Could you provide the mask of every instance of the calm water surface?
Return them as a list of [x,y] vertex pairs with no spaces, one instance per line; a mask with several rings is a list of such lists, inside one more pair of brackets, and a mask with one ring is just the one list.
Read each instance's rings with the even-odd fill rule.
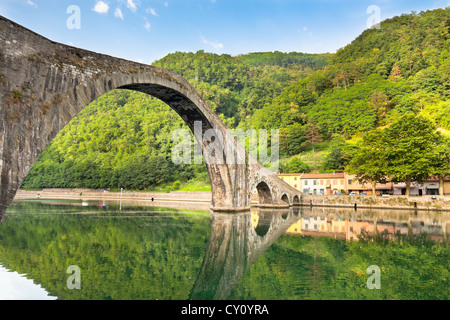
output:
[[[293,208],[279,211],[260,209],[237,215],[214,214],[208,211],[137,206],[125,203],[120,206],[107,202],[51,201],[21,200],[10,206],[4,223],[0,225],[0,299],[140,299],[179,300],[194,299],[285,300],[326,299],[449,299],[449,265],[450,251],[447,244],[450,219],[449,213],[365,210]],[[71,266],[79,267],[81,289],[69,289],[73,274],[66,271]],[[370,266],[379,267],[379,277],[367,272]],[[379,289],[368,289],[368,283],[379,285]]]

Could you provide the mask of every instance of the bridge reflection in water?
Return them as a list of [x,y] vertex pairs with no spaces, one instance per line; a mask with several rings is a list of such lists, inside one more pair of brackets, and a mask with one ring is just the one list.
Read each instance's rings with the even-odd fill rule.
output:
[[[447,279],[447,244],[450,216],[449,212],[435,212],[391,210],[377,210],[294,207],[277,210],[258,208],[236,214],[183,210],[158,207],[152,208],[129,202],[122,203],[122,211],[118,203],[111,201],[21,200],[11,207],[5,223],[0,226],[0,264],[10,271],[16,271],[39,284],[53,297],[60,299],[189,299],[195,300],[256,298],[267,299],[308,299],[312,297],[364,297],[368,292],[349,293],[347,285],[343,285],[342,292],[329,292],[339,279],[351,280],[355,260],[360,258],[358,249],[353,242],[358,241],[369,250],[363,252],[372,254],[363,264],[394,267],[397,272],[384,275],[392,281],[398,278],[399,283],[412,279],[402,278],[403,272],[412,268],[420,274],[408,288],[415,293],[399,291],[392,295],[380,295],[387,298],[417,297],[420,292],[427,292],[431,298],[443,297],[442,279]],[[66,290],[67,275],[61,273],[69,264],[75,264],[91,275],[83,277],[81,290]],[[421,254],[433,252],[426,260]],[[0,285],[0,295],[6,288]],[[381,251],[384,258],[377,259]],[[316,296],[311,295],[311,290],[315,290]],[[43,269],[52,271],[42,274]]]
[[355,241],[365,236],[377,236],[390,240],[395,240],[397,236],[406,236],[417,235],[433,241],[446,242],[450,217],[448,213],[432,214],[425,212],[421,212],[378,210],[358,210],[323,208],[292,207],[284,210],[275,210],[256,208],[249,212],[236,215],[219,214],[211,212],[211,232],[208,246],[200,273],[190,295],[190,299],[198,300],[213,299],[227,299],[244,274],[275,241],[284,234],[304,236],[329,237]]

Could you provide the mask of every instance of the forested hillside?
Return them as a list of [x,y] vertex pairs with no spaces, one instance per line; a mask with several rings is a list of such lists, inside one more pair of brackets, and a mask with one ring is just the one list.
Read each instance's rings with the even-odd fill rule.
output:
[[[354,142],[376,129],[387,126],[406,114],[420,115],[430,120],[445,134],[450,130],[450,8],[407,14],[381,22],[381,29],[366,30],[350,44],[333,54],[314,55],[299,53],[254,53],[235,57],[211,54],[200,51],[196,53],[174,52],[154,64],[175,71],[189,80],[230,128],[280,129],[280,155],[285,158],[280,167],[281,171],[332,171],[345,169],[355,153]],[[204,166],[175,166],[170,162],[171,133],[174,129],[183,126],[182,120],[168,107],[156,99],[134,92],[114,91],[101,97],[83,110],[77,118],[63,130],[43,154],[24,183],[24,188],[65,187],[118,188],[145,189],[171,188],[174,181],[188,182],[203,181],[207,186],[207,176]]]
[[[209,190],[208,176],[204,165],[174,165],[171,160],[172,143],[172,133],[175,129],[185,127],[184,122],[172,109],[159,100],[145,94],[124,90],[115,90],[102,96],[88,106],[62,130],[41,156],[25,180],[23,187],[28,189],[56,187],[63,188],[85,187],[90,188],[102,188],[170,191],[184,186],[186,190]],[[207,53],[200,51],[196,53],[172,53],[155,64],[172,70],[182,75],[192,83],[212,108],[223,120],[229,128],[235,128],[242,119],[250,119],[254,111],[269,103],[288,86],[327,65],[330,55],[318,55],[269,53],[235,57]]]
[[[341,137],[347,139],[358,138],[370,131],[389,124],[407,113],[420,114],[431,120],[444,131],[450,129],[450,7],[419,13],[406,14],[381,22],[381,29],[371,29],[364,32],[351,43],[334,54],[329,65],[292,85],[262,109],[258,110],[247,125],[259,128],[280,128],[282,135],[282,151],[285,156],[293,156],[306,151],[309,144],[306,133],[314,128],[320,133],[316,135],[319,141],[341,140],[338,150],[330,153],[331,158],[322,157],[321,171],[342,170],[349,161],[348,153],[353,146],[343,143]],[[294,169],[298,168],[300,160],[296,158]],[[288,163],[283,169],[290,171]]]

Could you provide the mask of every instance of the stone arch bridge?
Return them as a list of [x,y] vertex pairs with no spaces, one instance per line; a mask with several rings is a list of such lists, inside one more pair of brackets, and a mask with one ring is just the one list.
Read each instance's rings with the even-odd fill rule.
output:
[[212,209],[219,211],[237,211],[249,208],[252,194],[257,189],[261,205],[269,206],[288,206],[299,202],[301,193],[284,182],[250,156],[188,81],[176,74],[167,70],[104,55],[53,42],[5,18],[0,15],[0,221],[24,179],[38,157],[61,129],[69,123],[83,108],[102,95],[113,89],[128,89],[146,93],[162,100],[178,113],[194,133],[194,123],[201,122],[202,134],[211,129],[220,132],[223,138],[220,142],[223,146],[223,163],[213,160],[218,156],[213,153],[206,158],[205,151],[213,140],[209,141],[195,137],[202,148],[212,187]]

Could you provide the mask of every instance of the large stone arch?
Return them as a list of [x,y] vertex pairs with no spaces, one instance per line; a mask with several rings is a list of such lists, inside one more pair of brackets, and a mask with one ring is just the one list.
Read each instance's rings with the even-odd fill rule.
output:
[[221,150],[223,162],[215,162],[213,153],[203,152],[212,187],[212,208],[217,211],[249,210],[252,192],[259,183],[264,182],[275,200],[273,205],[280,205],[281,197],[285,192],[290,198],[299,192],[281,180],[250,156],[188,81],[182,77],[170,71],[68,46],[51,41],[5,18],[0,15],[0,221],[32,166],[42,152],[62,128],[68,124],[83,108],[100,96],[113,89],[124,89],[140,91],[161,99],[177,112],[193,131],[196,121],[201,121],[201,135],[194,135],[204,152],[212,141],[200,137],[209,129],[213,129],[222,135],[218,143],[224,146]]
[[[232,144],[234,151],[241,148],[236,139],[226,128],[217,116],[188,81],[176,74],[167,70],[107,56],[53,42],[0,16],[0,81],[2,85],[0,91],[0,133],[0,217],[5,213],[7,207],[37,158],[62,128],[68,124],[83,108],[100,96],[113,89],[124,89],[140,91],[161,99],[177,112],[193,132],[195,121],[201,121],[202,135],[195,137],[204,151],[208,144],[207,139],[201,139],[207,129],[215,129],[223,135],[223,145]],[[212,186],[213,200],[212,207],[233,209],[248,205],[245,199],[245,164],[227,165],[228,158],[227,149],[223,148],[223,163],[216,163],[211,156],[205,160]]]

